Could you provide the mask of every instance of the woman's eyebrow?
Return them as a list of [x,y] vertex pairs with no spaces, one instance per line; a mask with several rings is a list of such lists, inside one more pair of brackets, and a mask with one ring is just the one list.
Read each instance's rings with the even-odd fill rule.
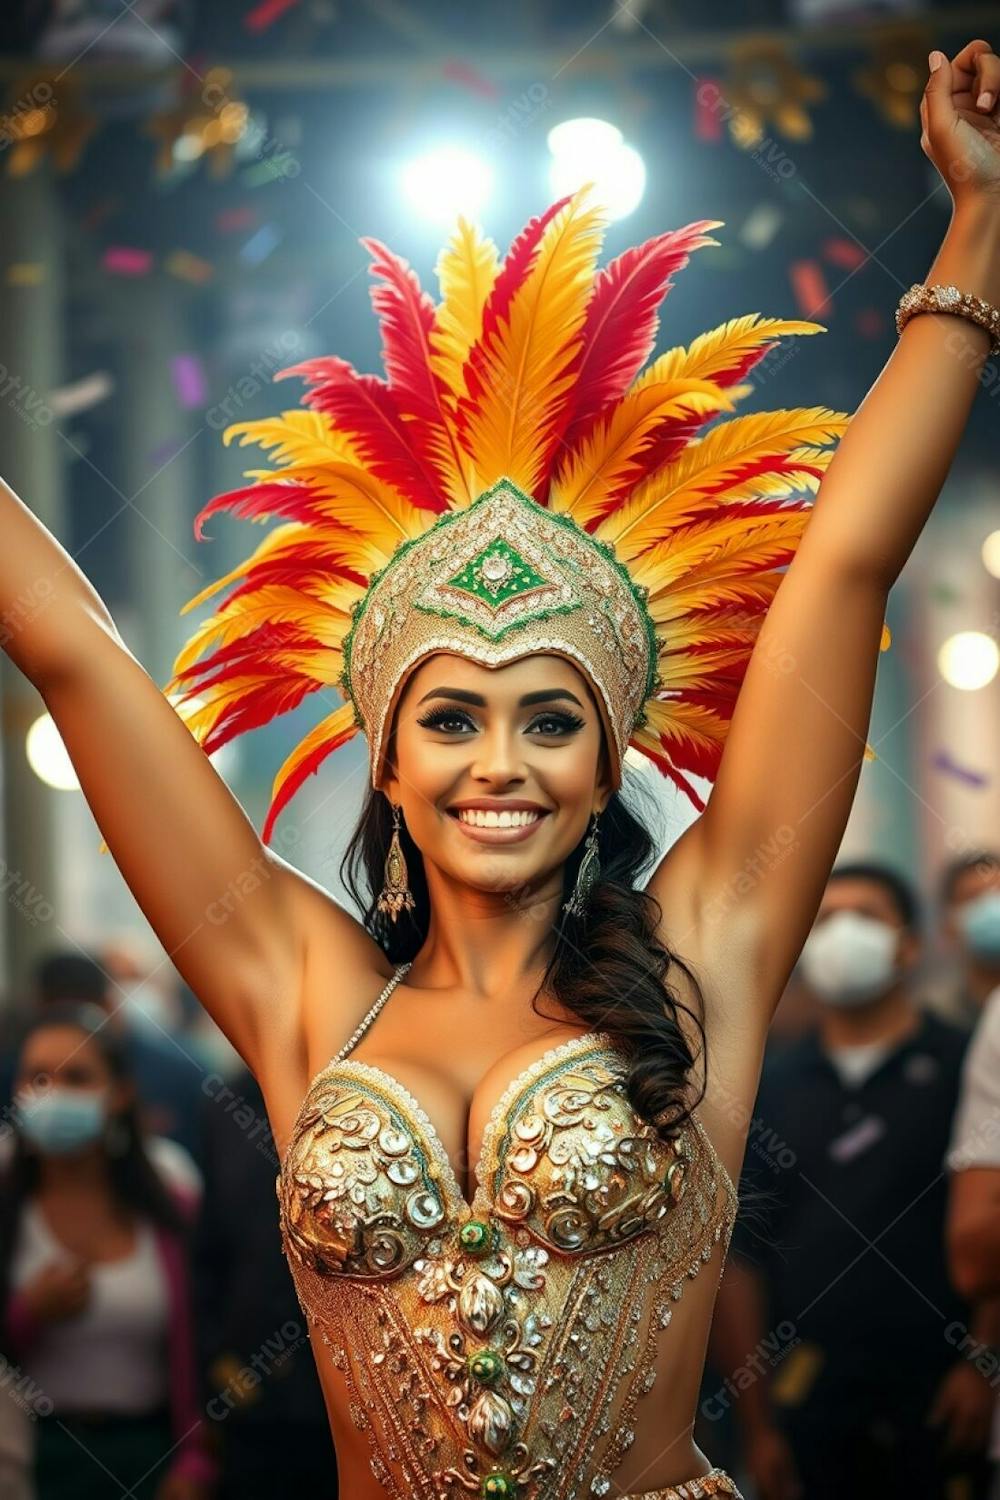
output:
[[[521,697],[518,705],[522,707],[561,699],[568,700],[583,708],[583,704],[577,696],[567,689],[536,690]],[[418,706],[432,698],[445,698],[465,702],[475,706],[486,706],[485,697],[471,691],[443,687],[431,691],[418,701]]]

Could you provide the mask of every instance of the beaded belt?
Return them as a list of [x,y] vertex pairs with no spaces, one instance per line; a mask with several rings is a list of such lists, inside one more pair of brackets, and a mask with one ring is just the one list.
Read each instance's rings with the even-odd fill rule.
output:
[[727,1496],[734,1500],[744,1500],[733,1479],[723,1470],[715,1467],[705,1474],[688,1480],[680,1484],[623,1496],[621,1500],[706,1500],[713,1496]]

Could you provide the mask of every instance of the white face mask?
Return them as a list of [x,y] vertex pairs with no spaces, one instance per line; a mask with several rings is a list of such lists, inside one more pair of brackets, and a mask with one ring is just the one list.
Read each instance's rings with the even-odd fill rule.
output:
[[972,954],[989,962],[1000,962],[1000,890],[988,889],[959,906],[956,911],[956,922],[964,938],[966,945]]
[[807,983],[818,999],[829,1005],[860,1006],[885,994],[898,976],[896,957],[899,932],[887,923],[851,910],[841,910],[834,913],[817,924],[805,942],[799,960],[799,967]]

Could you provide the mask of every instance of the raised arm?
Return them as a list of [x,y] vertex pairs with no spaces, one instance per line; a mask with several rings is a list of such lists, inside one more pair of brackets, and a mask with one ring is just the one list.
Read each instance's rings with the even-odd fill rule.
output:
[[[845,830],[863,759],[887,596],[920,534],[949,469],[976,394],[991,336],[965,318],[928,313],[913,317],[850,424],[823,478],[805,534],[773,600],[746,672],[708,808],[664,859],[649,883],[666,913],[679,910],[698,927],[701,951],[736,941],[747,944],[766,1026],[812,924]],[[922,143],[953,193],[953,218],[926,281],[953,284],[1000,306],[1000,129],[996,126],[1000,60],[978,39],[932,74],[921,110],[925,133]],[[975,109],[980,87],[992,90],[993,115]],[[712,912],[725,912],[728,931],[713,931]],[[737,930],[732,893],[739,892]]]
[[[65,550],[8,486],[0,482],[0,610],[6,652],[40,692],[62,736],[88,802],[119,869],[174,965],[255,1073],[264,1048],[297,1040],[307,930],[314,919],[340,925],[346,960],[362,945],[376,946],[352,916],[262,844],[249,819],[177,713],[122,640],[102,600]],[[17,604],[28,596],[42,601],[38,610],[26,611]]]

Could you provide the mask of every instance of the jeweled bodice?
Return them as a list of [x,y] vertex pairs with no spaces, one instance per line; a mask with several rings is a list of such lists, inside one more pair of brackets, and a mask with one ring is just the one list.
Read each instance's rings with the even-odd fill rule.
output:
[[371,1468],[390,1496],[403,1500],[441,1500],[462,1494],[524,1500],[570,1500],[609,1492],[611,1473],[632,1440],[631,1417],[637,1397],[653,1384],[656,1330],[669,1324],[672,1304],[723,1236],[727,1248],[738,1201],[732,1184],[696,1115],[674,1141],[664,1142],[634,1112],[625,1093],[626,1062],[609,1035],[595,1031],[550,1048],[507,1086],[486,1124],[472,1203],[466,1202],[435,1129],[420,1105],[390,1073],[340,1056],[315,1076],[303,1102],[277,1180],[283,1245],[305,1315],[318,1327],[351,1391],[351,1418],[371,1439]]

